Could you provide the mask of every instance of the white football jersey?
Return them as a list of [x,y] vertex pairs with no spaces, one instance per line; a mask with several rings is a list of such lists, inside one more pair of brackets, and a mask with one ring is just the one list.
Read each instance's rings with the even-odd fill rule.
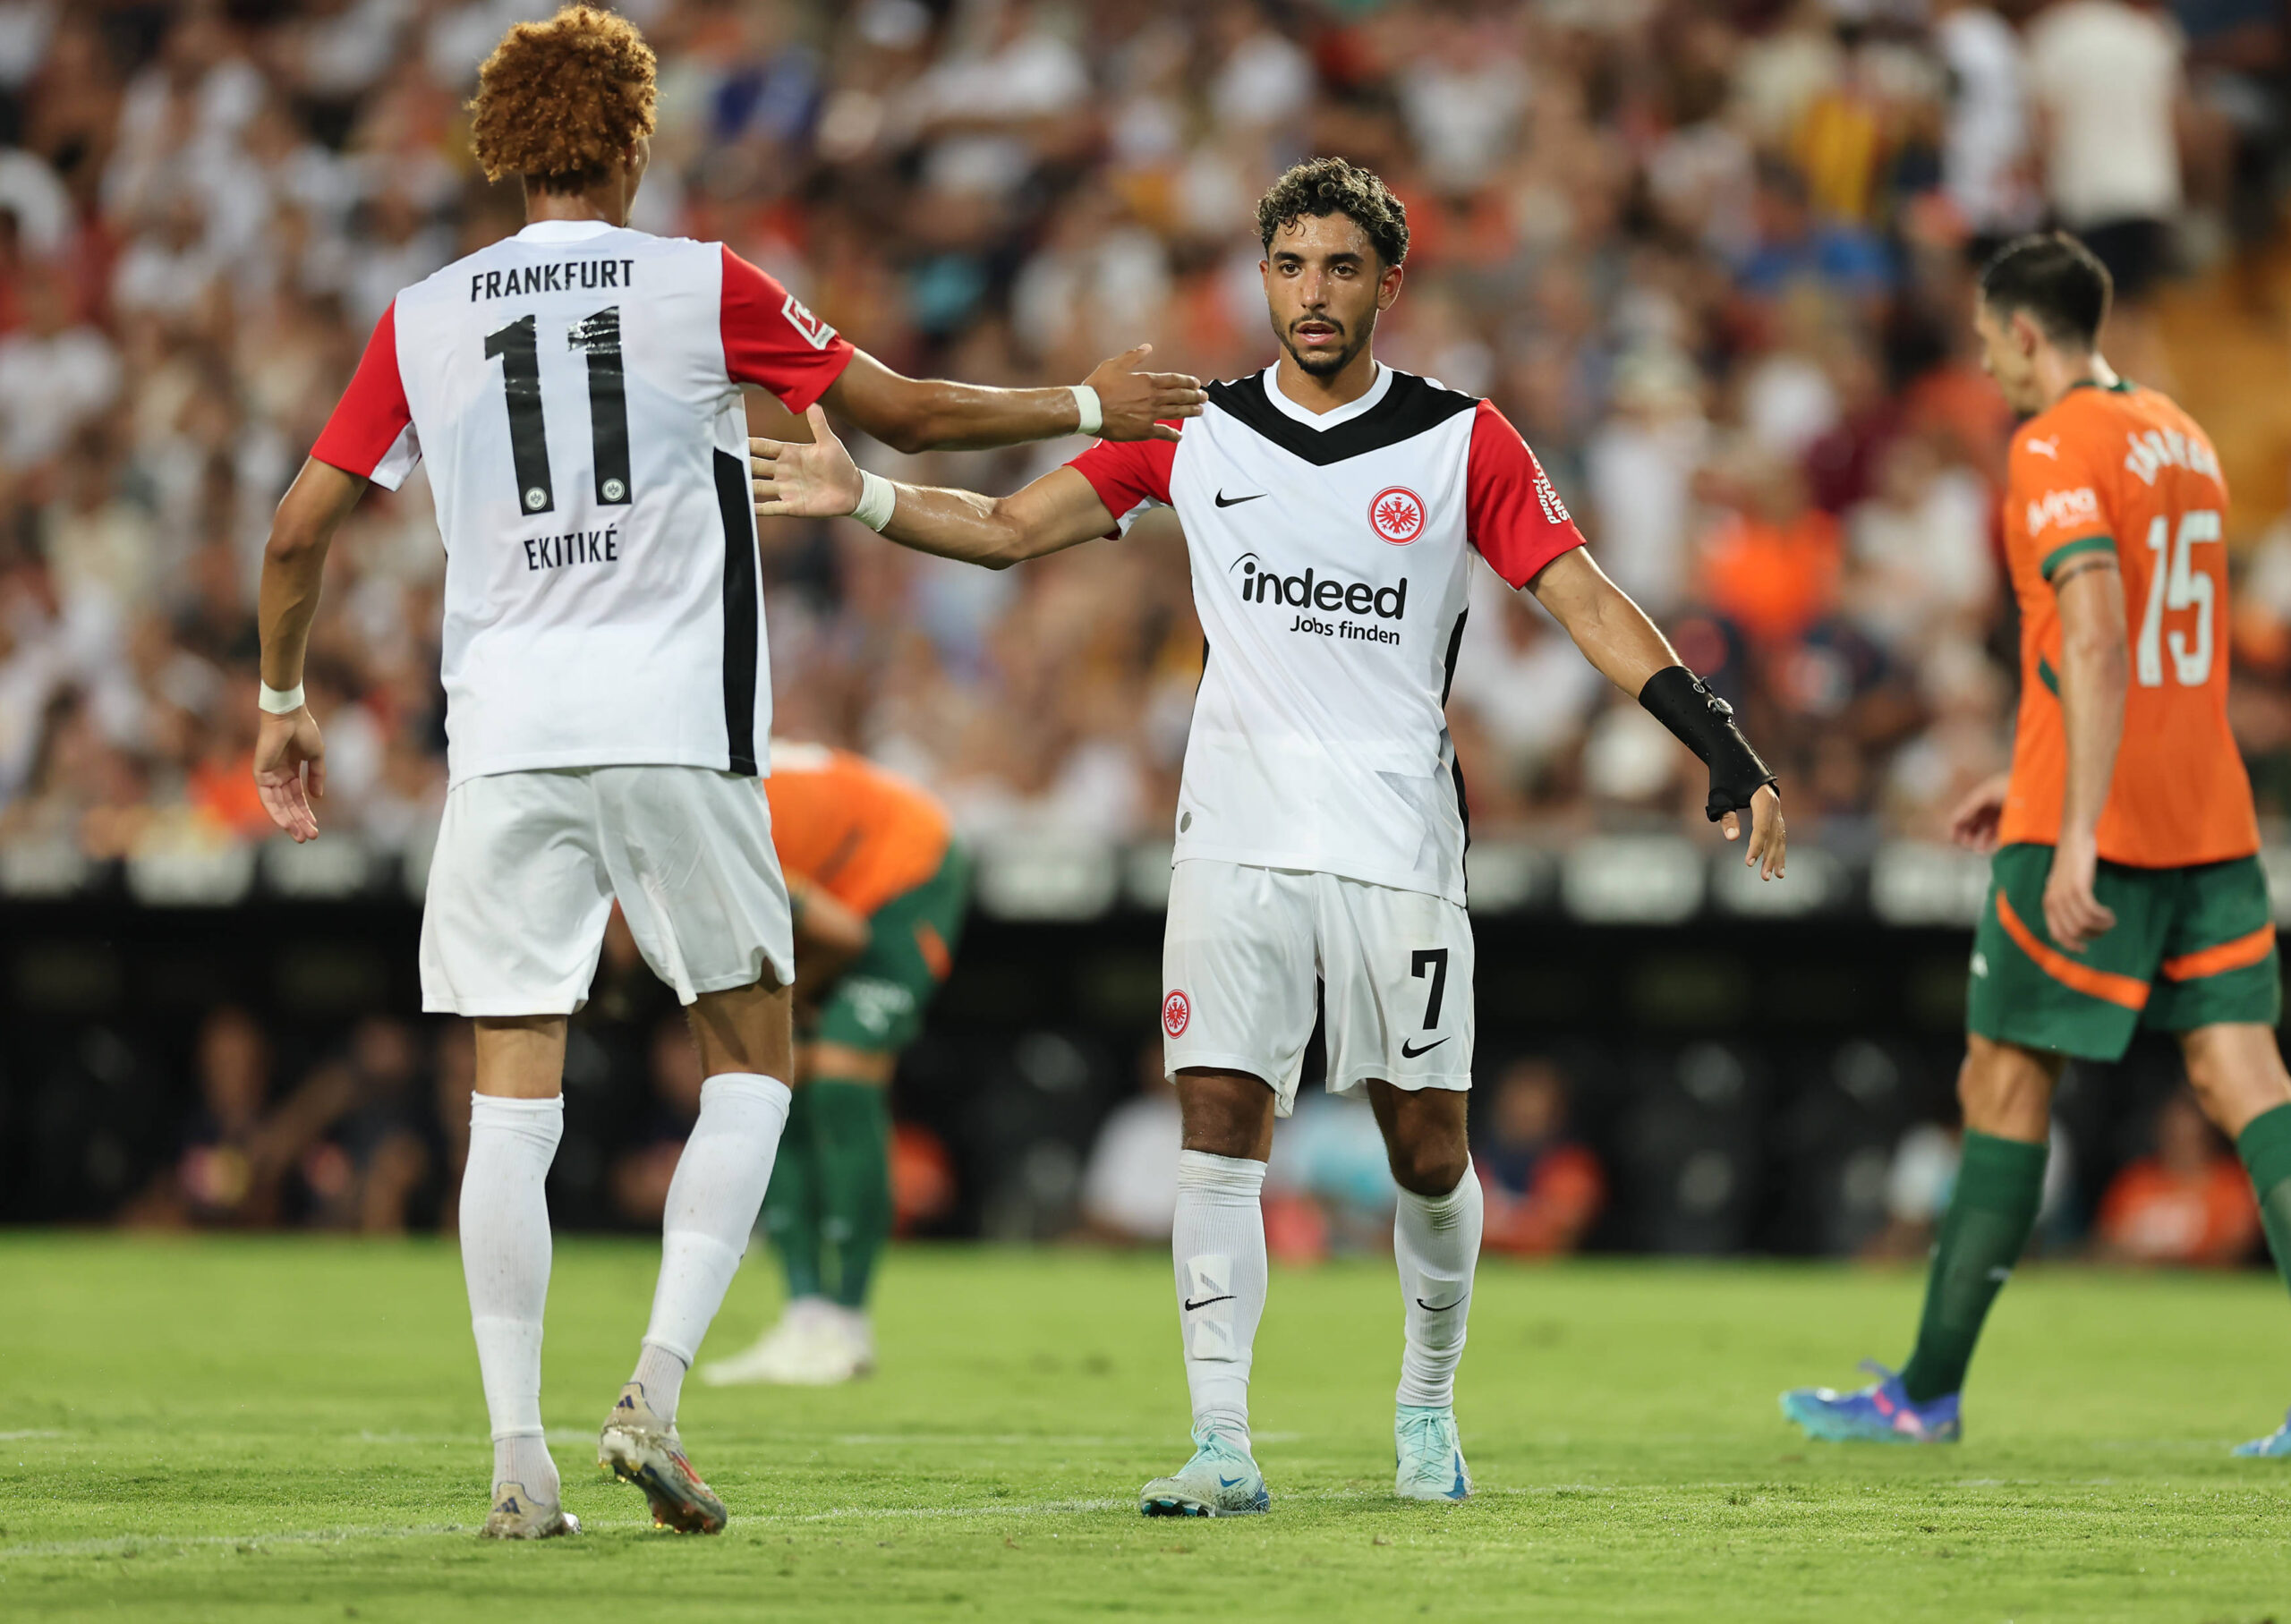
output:
[[1444,710],[1464,626],[1468,563],[1475,549],[1516,588],[1582,539],[1521,437],[1489,403],[1381,366],[1369,392],[1349,405],[1316,416],[1279,392],[1273,370],[1209,387],[1207,406],[1175,442],[1099,443],[1074,460],[1124,531],[1145,507],[1172,505],[1183,525],[1207,650],[1184,766],[1173,856],[1311,871],[1464,901],[1467,809]]
[[379,323],[354,378],[311,455],[394,489],[424,456],[447,556],[441,648],[451,778],[533,769],[661,762],[755,775],[770,727],[769,676],[740,383],[762,384],[800,413],[834,381],[854,351],[772,279],[722,246],[583,222],[538,222],[402,291]]

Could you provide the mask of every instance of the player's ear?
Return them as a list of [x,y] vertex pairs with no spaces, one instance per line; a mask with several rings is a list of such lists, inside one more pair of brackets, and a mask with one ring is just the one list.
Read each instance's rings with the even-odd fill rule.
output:
[[1377,308],[1380,312],[1389,310],[1398,298],[1404,278],[1404,264],[1395,263],[1386,268],[1379,278],[1377,299]]

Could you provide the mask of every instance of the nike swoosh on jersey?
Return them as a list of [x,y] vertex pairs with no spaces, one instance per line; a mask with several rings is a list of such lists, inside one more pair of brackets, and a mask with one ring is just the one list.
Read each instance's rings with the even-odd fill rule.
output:
[[1225,497],[1221,488],[1214,498],[1215,506],[1220,508],[1228,507],[1260,498],[1267,493],[1262,492],[1230,498]]
[[1419,1049],[1411,1047],[1404,1041],[1401,1050],[1401,1057],[1407,1059],[1414,1059],[1430,1051],[1448,1041],[1448,1037],[1444,1037]]
[[1198,1301],[1188,1300],[1183,1305],[1185,1311],[1191,1312],[1215,1303],[1223,1301],[1235,1300],[1233,1293],[1206,1297]]

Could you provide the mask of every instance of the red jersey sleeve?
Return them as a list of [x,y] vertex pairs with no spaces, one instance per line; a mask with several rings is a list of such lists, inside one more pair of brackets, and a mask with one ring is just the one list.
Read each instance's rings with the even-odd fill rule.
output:
[[755,384],[771,391],[793,412],[799,414],[816,403],[848,364],[856,348],[792,295],[776,279],[725,247],[722,251],[721,341],[728,374],[735,382]]
[[1117,523],[1110,537],[1124,534],[1137,515],[1150,507],[1171,504],[1170,483],[1178,442],[1153,439],[1120,443],[1101,439],[1069,463],[1088,480]]
[[1467,473],[1467,539],[1511,586],[1521,589],[1553,559],[1585,541],[1541,466],[1515,428],[1488,401],[1478,404],[1470,441]]
[[398,363],[394,303],[380,317],[352,379],[311,450],[311,458],[395,490],[399,488],[421,455]]

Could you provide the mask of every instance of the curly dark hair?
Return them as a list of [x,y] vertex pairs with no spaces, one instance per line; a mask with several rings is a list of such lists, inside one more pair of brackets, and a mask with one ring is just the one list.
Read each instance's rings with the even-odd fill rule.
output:
[[1296,164],[1279,178],[1260,200],[1256,213],[1262,243],[1268,252],[1276,232],[1303,218],[1342,214],[1360,227],[1385,266],[1403,262],[1410,242],[1405,208],[1377,174],[1339,157],[1319,157]]
[[633,22],[607,11],[575,4],[545,21],[520,23],[510,30],[482,64],[477,95],[470,104],[473,155],[490,181],[517,175],[542,192],[575,192],[598,183],[624,152],[655,129],[656,56]]

